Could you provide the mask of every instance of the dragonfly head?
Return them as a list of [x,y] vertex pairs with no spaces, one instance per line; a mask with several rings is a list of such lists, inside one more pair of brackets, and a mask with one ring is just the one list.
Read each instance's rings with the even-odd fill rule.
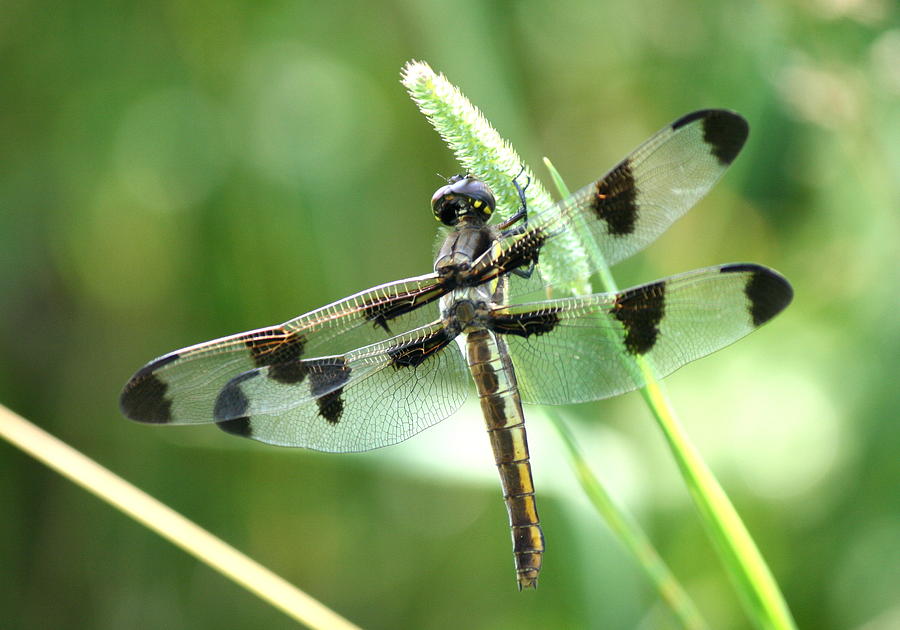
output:
[[454,226],[465,218],[472,219],[484,224],[490,217],[496,205],[494,196],[487,184],[471,175],[457,175],[450,178],[447,184],[436,191],[432,198],[432,207],[436,219],[447,226]]

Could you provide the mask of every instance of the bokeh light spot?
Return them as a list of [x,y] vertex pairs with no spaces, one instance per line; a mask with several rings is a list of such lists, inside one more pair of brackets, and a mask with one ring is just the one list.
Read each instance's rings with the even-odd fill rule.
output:
[[202,202],[221,181],[230,159],[222,128],[220,115],[208,101],[193,91],[183,88],[171,88],[151,94],[133,106],[125,115],[119,129],[114,154],[116,171],[123,188],[137,204],[160,211],[177,210]]

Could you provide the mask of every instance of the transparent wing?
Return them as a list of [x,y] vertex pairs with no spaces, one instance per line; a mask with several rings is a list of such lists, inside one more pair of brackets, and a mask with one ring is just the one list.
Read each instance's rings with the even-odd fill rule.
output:
[[[704,196],[721,176],[743,147],[749,131],[747,121],[736,113],[724,110],[701,110],[682,117],[659,131],[601,178],[583,187],[569,197],[545,209],[529,209],[528,230],[504,240],[490,258],[482,261],[483,266],[496,265],[501,271],[524,265],[537,258],[541,278],[528,281],[513,277],[510,284],[510,295],[525,295],[542,286],[552,286],[554,282],[583,280],[599,268],[601,256],[609,266],[640,251],[655,240]],[[485,269],[480,273],[486,280],[491,274]]]
[[[596,270],[593,252],[600,251],[610,264],[645,247],[698,200],[707,191],[739,152],[747,135],[747,123],[737,114],[720,110],[706,110],[690,114],[664,128],[600,180],[576,192],[572,197],[530,216],[528,229],[499,243],[490,253],[482,257],[460,281],[468,285],[481,284],[536,260],[540,262],[531,282],[517,289],[518,278],[513,278],[509,295],[521,294],[569,275],[579,275],[580,263],[572,264],[571,236],[582,243],[574,259],[588,257],[588,271]],[[221,338],[166,354],[140,369],[126,385],[119,402],[125,416],[145,422],[209,422],[218,392],[235,376],[260,367],[296,362],[304,357],[344,352],[358,346],[364,346],[425,324],[433,317],[432,309],[422,308],[450,292],[452,282],[430,274],[369,289],[279,325]],[[552,263],[558,275],[544,274]]]
[[748,334],[783,310],[792,299],[792,289],[786,280],[776,272],[758,265],[734,264],[693,271],[615,294],[603,294],[518,305],[496,309],[491,328],[505,336],[523,400],[530,403],[561,404],[601,399],[637,389],[645,382],[635,364],[636,356],[648,360],[657,378],[668,375],[687,363],[720,349]]
[[299,447],[331,452],[351,452],[368,450],[400,442],[452,414],[464,401],[470,388],[467,365],[453,342],[455,334],[436,323],[387,341],[339,355],[258,368],[235,377],[223,389],[216,402],[214,413],[218,425],[228,432],[276,445]]
[[208,422],[212,420],[214,401],[224,385],[235,376],[258,367],[295,361],[304,357],[338,353],[390,338],[394,334],[422,326],[436,318],[437,308],[427,306],[446,293],[444,282],[434,274],[387,283],[358,293],[278,325],[232,335],[174,351],[152,361],[135,373],[126,385],[120,398],[120,407],[126,416],[138,421],[158,423]]

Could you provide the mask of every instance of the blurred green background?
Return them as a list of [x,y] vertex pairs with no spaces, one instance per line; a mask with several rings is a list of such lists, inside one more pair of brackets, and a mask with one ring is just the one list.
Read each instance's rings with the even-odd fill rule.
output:
[[[723,261],[755,261],[777,268],[793,282],[797,297],[787,312],[750,338],[671,377],[667,387],[690,433],[745,519],[803,629],[900,627],[900,501],[898,255],[900,182],[900,29],[897,5],[887,0],[808,0],[801,2],[429,2],[88,2],[4,4],[0,21],[0,252],[0,401],[208,528],[365,628],[674,628],[636,564],[588,510],[540,410],[528,409],[535,478],[548,549],[538,592],[517,593],[504,507],[477,408],[472,407],[404,444],[373,453],[339,456],[259,446],[207,427],[159,429],[125,421],[116,408],[120,388],[133,371],[154,356],[202,340],[278,322],[372,285],[430,271],[435,228],[427,200],[455,162],[398,84],[400,67],[410,58],[424,59],[459,85],[540,174],[540,157],[549,155],[572,187],[594,179],[664,124],[695,108],[728,107],[743,113],[753,129],[746,150],[706,200],[647,251],[615,269],[622,287]],[[7,628],[289,628],[289,619],[5,443],[0,448],[0,626]],[[714,628],[746,628],[747,623],[641,398],[635,395],[565,409],[599,474],[620,502],[636,514]]]

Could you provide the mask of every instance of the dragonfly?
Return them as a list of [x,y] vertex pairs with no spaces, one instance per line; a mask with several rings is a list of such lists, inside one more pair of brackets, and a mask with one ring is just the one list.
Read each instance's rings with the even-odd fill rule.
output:
[[732,111],[717,109],[692,112],[664,127],[603,176],[550,207],[530,209],[516,181],[523,206],[506,221],[492,222],[497,202],[488,184],[472,174],[451,177],[432,197],[432,211],[447,231],[430,274],[384,283],[281,323],[171,351],[140,368],[125,385],[119,402],[124,416],[147,424],[214,424],[229,433],[270,444],[332,452],[360,452],[399,443],[456,412],[475,387],[499,474],[511,532],[518,589],[536,588],[545,548],[535,497],[522,404],[569,404],[615,396],[644,386],[648,377],[634,366],[640,361],[651,367],[652,378],[660,378],[747,335],[782,311],[792,299],[792,285],[776,271],[753,263],[725,264],[687,272],[617,292],[570,295],[557,272],[552,278],[540,259],[569,233],[591,240],[611,265],[646,247],[705,195],[741,151],[750,130],[745,119]]

